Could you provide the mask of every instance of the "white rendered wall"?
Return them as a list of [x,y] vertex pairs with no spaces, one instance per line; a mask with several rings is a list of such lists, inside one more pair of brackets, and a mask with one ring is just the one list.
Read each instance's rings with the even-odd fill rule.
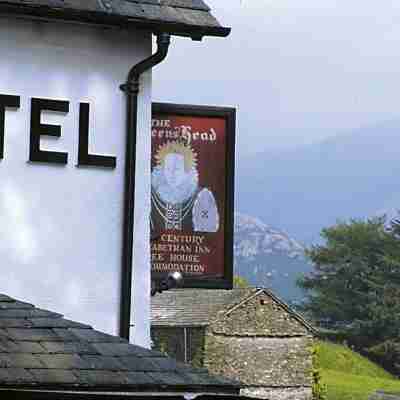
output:
[[[151,162],[150,158],[151,152],[151,90],[146,90],[141,95],[142,99],[138,107],[138,130],[136,158],[135,214],[135,229],[133,259],[133,267],[132,304],[132,316],[131,341],[137,344],[150,348],[150,293],[151,289],[150,248],[150,226],[149,219],[151,207],[151,188],[150,184],[151,180]],[[151,88],[151,71],[142,75],[141,87],[147,88]]]
[[[21,95],[20,110],[6,110],[5,145],[5,157],[0,162],[0,255],[1,268],[0,292],[64,314],[69,318],[88,323],[101,330],[116,334],[118,325],[122,232],[125,136],[125,96],[119,89],[132,65],[149,56],[151,52],[151,37],[149,33],[130,32],[78,25],[60,24],[11,19],[4,17],[0,19],[0,94]],[[149,300],[150,274],[148,217],[150,210],[149,196],[150,188],[150,134],[151,74],[147,73],[139,100],[139,109],[136,212],[134,286],[136,342],[145,345],[149,344]],[[34,97],[71,101],[68,115],[45,113],[42,117],[42,123],[62,125],[62,138],[42,137],[41,149],[69,152],[69,160],[67,165],[29,163],[30,100]],[[117,156],[117,168],[111,169],[77,167],[79,102],[90,102],[90,133],[89,140],[91,153]]]

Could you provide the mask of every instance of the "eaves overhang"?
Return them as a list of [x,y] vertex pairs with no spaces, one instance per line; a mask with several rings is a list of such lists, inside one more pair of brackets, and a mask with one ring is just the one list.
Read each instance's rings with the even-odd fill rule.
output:
[[156,3],[152,0],[138,0],[137,2],[129,0],[88,0],[82,1],[44,0],[8,1],[0,0],[0,14],[20,16],[30,18],[56,21],[73,22],[125,28],[143,29],[156,34],[163,32],[173,35],[189,37],[195,40],[201,40],[204,36],[225,37],[230,34],[231,28],[221,26],[211,14],[209,9],[189,8],[167,5]]

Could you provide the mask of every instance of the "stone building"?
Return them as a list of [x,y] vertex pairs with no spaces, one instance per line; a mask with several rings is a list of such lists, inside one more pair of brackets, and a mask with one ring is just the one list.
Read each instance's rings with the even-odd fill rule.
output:
[[155,348],[182,361],[189,362],[198,367],[205,367],[211,372],[240,380],[243,385],[242,394],[275,400],[307,400],[312,398],[312,347],[315,331],[304,319],[268,290],[264,289],[249,288],[230,290],[179,289],[163,293],[153,298],[152,307],[152,339]]

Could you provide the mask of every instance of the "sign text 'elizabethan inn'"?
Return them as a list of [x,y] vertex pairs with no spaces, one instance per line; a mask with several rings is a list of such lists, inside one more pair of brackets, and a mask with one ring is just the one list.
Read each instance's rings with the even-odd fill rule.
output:
[[[42,112],[47,111],[68,114],[70,101],[55,100],[39,98],[32,98],[31,101],[29,161],[62,164],[68,164],[68,153],[64,152],[46,151],[40,149],[40,139],[42,135],[57,137],[61,137],[61,126],[45,124],[41,123],[41,118]],[[89,154],[89,117],[90,107],[88,103],[79,103],[79,134],[78,157],[78,166],[106,167],[113,168],[116,166],[116,157],[93,154]],[[5,115],[6,109],[10,108],[16,110],[20,109],[20,96],[0,94],[0,159],[4,159]]]

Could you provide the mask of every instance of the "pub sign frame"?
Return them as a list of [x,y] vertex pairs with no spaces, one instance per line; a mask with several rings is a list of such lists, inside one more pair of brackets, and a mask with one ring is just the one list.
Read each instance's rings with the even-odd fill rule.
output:
[[[182,270],[184,278],[181,288],[233,289],[234,201],[236,108],[197,105],[162,103],[152,103],[152,212],[151,217],[152,281],[156,283],[165,279],[169,272],[173,272],[174,268],[163,271],[156,271],[157,265],[166,265],[158,263],[156,258],[165,256],[157,254],[158,244],[168,239],[204,240],[204,248],[210,251],[210,255],[185,255],[190,261],[175,260],[182,268],[194,265],[198,265],[204,270],[191,274]],[[160,215],[159,207],[163,207],[164,204],[158,195],[153,193],[155,164],[156,160],[161,164],[169,151],[184,153],[185,167],[187,158],[194,164],[198,166],[199,192],[187,207],[188,213],[190,206],[193,225],[191,229],[208,233],[182,236],[171,235],[171,231],[164,224],[162,229],[157,228],[153,216]],[[215,141],[215,147],[222,140],[222,148],[216,150],[225,159],[219,166],[224,168],[211,169],[208,164],[218,163],[215,154],[208,154],[201,160],[203,154],[208,153],[206,149],[203,153],[195,149],[194,138],[203,140]],[[214,196],[212,188],[201,188],[201,179],[202,171],[200,166],[203,161],[203,169],[211,182],[219,174],[219,184],[214,183],[218,196]],[[201,217],[201,204],[208,204],[206,212],[208,216],[206,227],[195,227],[195,221]],[[183,121],[193,121],[193,131],[190,139],[185,135]],[[208,129],[209,136],[204,132],[195,129],[196,124],[200,126],[205,124]],[[174,130],[180,133],[171,140],[167,140],[164,133],[173,135]],[[192,250],[198,248],[196,243],[191,242],[186,248]],[[203,258],[210,261],[210,265],[201,265]],[[218,191],[219,187],[223,187],[223,197]],[[185,242],[175,243],[186,247]],[[178,122],[174,126],[174,121],[180,121],[180,127]],[[167,222],[161,218],[162,224]],[[214,130],[212,120],[216,125]],[[208,222],[214,220],[214,225]],[[172,256],[167,250],[167,256]],[[200,264],[191,264],[196,261]],[[208,159],[207,163],[204,158]]]

